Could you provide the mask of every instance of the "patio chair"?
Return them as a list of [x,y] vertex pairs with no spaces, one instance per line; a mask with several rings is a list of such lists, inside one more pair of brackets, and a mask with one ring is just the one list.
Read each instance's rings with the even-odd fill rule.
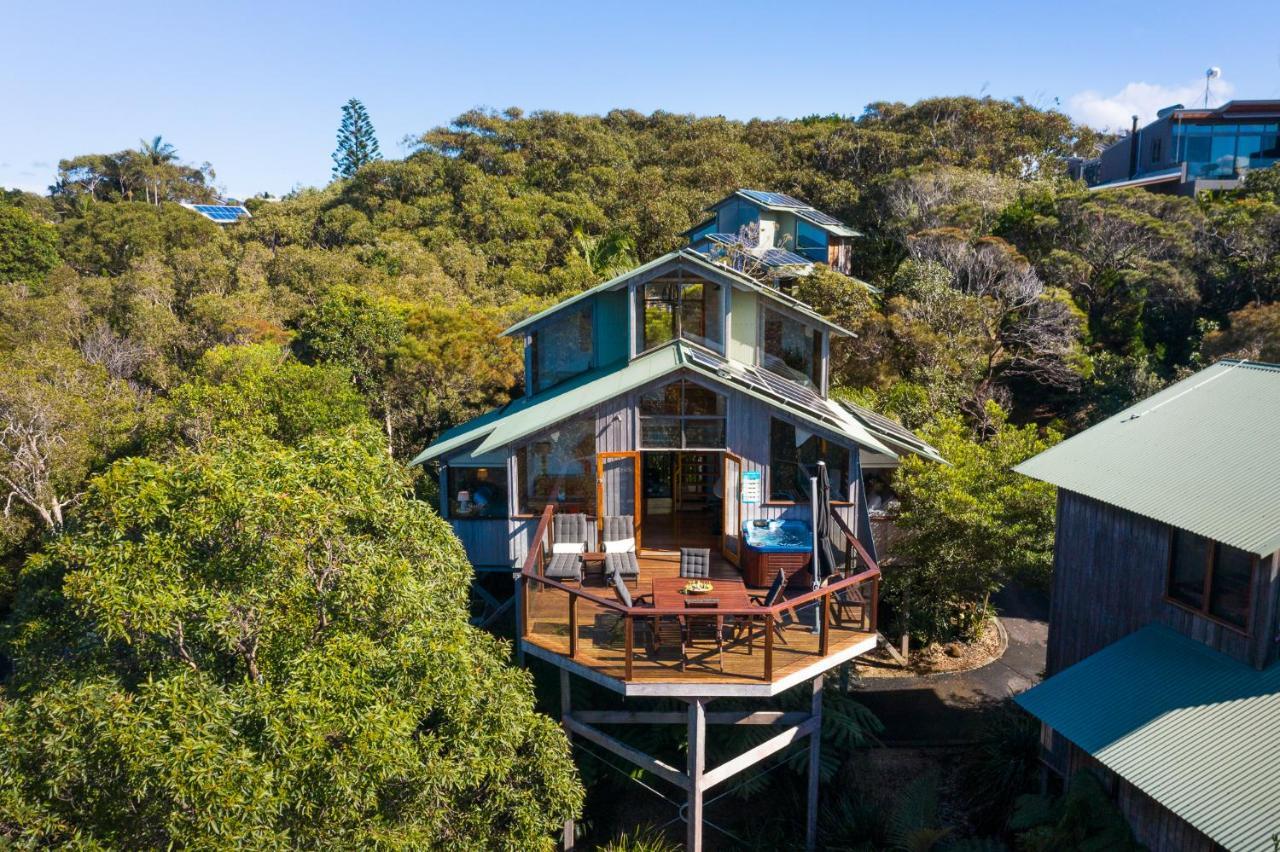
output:
[[588,545],[589,537],[589,526],[585,514],[556,514],[552,516],[553,552],[544,572],[547,578],[559,580],[571,580],[582,583],[584,562],[583,555]]
[[699,579],[709,579],[711,575],[710,566],[710,548],[693,548],[681,547],[680,552],[680,565],[679,574],[680,578]]
[[607,516],[603,520],[602,537],[605,554],[604,571],[606,582],[620,573],[624,579],[639,580],[640,568],[635,548],[635,529],[633,515]]
[[[686,623],[684,640],[686,646],[691,646],[698,641],[714,641],[719,658],[719,669],[723,674],[724,628],[724,617],[717,615],[694,615],[691,611],[685,618]],[[719,600],[707,598],[691,598],[685,601],[686,610],[713,610],[719,606]],[[687,647],[682,654],[682,658],[687,658]]]
[[[771,607],[778,603],[782,600],[786,582],[785,570],[779,569],[768,591],[765,596],[752,595],[750,600],[757,605],[764,607]],[[788,644],[783,629],[784,625],[794,624],[794,618],[790,610],[784,610],[779,619],[775,620],[774,625],[775,634],[783,644]],[[749,625],[747,629],[752,629]]]
[[665,656],[678,660],[681,672],[685,670],[684,644],[683,627],[678,616],[663,616],[654,619],[650,627],[646,641],[646,650],[649,656],[656,659]]
[[[839,590],[831,596],[831,611],[837,626],[843,626],[846,618],[851,622],[860,624],[864,622],[866,617],[866,601],[858,587],[852,587]],[[843,573],[837,572],[824,581],[824,585],[831,585],[839,582],[846,578]],[[857,611],[856,617],[849,616],[849,611]]]
[[[626,584],[623,576],[619,573],[613,573],[610,584],[619,603],[628,608],[652,605],[651,595],[632,595]],[[620,614],[608,613],[614,619],[609,628],[611,634],[616,637],[616,631],[622,626],[625,616]],[[636,626],[648,630],[650,618],[634,621]]]

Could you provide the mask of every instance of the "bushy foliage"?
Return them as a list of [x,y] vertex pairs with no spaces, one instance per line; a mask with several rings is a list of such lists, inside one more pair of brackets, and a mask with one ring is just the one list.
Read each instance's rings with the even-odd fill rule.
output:
[[562,735],[551,721],[534,713],[528,675],[507,665],[507,648],[467,625],[466,588],[471,569],[448,527],[428,507],[407,497],[408,480],[372,435],[359,431],[306,439],[296,450],[262,439],[243,439],[165,461],[123,460],[95,480],[75,527],[29,561],[10,635],[16,670],[11,695],[0,707],[0,828],[11,841],[127,847],[245,845],[259,847],[550,848],[549,832],[577,808],[581,796]]

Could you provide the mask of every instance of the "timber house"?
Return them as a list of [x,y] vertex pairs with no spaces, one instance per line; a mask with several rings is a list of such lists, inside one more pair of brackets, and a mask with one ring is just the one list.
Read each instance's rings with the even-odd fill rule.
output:
[[[443,434],[414,461],[439,464],[440,506],[477,571],[514,574],[518,651],[560,667],[565,730],[607,748],[688,792],[689,848],[700,849],[702,792],[801,737],[817,757],[822,673],[875,647],[879,573],[863,487],[863,467],[892,467],[905,452],[937,459],[937,452],[894,422],[829,395],[828,366],[832,339],[852,335],[791,295],[792,284],[820,263],[848,272],[849,242],[858,232],[788,195],[742,189],[708,209],[708,219],[686,233],[690,243],[527,318],[504,331],[525,344],[525,395]],[[632,722],[689,724],[690,765],[683,772],[637,752],[597,726]],[[689,713],[600,713],[568,706],[568,679],[572,674],[629,697],[675,697],[689,702]],[[780,732],[747,754],[714,768],[703,767],[705,724],[773,724]],[[801,683],[814,684],[813,713],[714,713],[705,706],[717,697],[768,698]],[[814,566],[815,547],[837,563],[823,571]],[[830,489],[814,501],[820,465]],[[816,795],[810,795],[810,846],[816,821]]]
[[1065,779],[1086,768],[1099,774],[1130,822],[1138,841],[1154,851],[1272,850],[1272,835],[1280,830],[1280,661],[1280,365],[1223,360],[1019,465],[1019,472],[1058,486],[1056,541],[1045,681],[1018,697],[1018,702],[1042,721],[1043,759],[1048,770]]

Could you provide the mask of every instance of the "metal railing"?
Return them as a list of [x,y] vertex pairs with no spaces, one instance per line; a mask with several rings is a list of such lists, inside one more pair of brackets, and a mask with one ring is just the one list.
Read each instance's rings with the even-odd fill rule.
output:
[[[545,507],[516,580],[519,599],[519,640],[551,650],[593,668],[604,669],[628,682],[640,676],[649,679],[683,675],[683,669],[637,653],[637,640],[645,634],[651,652],[660,621],[685,623],[712,619],[726,641],[723,651],[704,642],[681,644],[679,662],[683,665],[694,659],[698,679],[773,680],[778,673],[810,664],[876,631],[880,568],[840,518],[832,513],[845,540],[845,566],[850,575],[769,606],[716,607],[694,612],[685,607],[630,605],[608,596],[608,589],[588,589],[543,576],[551,546],[553,506]],[[718,671],[710,662],[727,651],[734,662]],[[763,653],[754,653],[759,642]]]

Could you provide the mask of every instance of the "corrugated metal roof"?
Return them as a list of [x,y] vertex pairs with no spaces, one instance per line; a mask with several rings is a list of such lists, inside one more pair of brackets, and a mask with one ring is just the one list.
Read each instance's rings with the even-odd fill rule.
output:
[[1259,672],[1162,625],[1150,625],[1113,644],[1015,698],[1019,704],[1123,778],[1219,844],[1234,852],[1270,852],[1270,835],[1280,829],[1280,665]]
[[1223,360],[1015,467],[1020,473],[1264,557],[1280,549],[1280,365]]
[[838,403],[878,438],[901,453],[911,453],[937,462],[946,464],[945,460],[936,449],[899,423],[860,405],[840,399]]
[[623,287],[631,278],[669,263],[674,266],[681,262],[686,262],[699,267],[709,274],[720,276],[732,284],[755,292],[792,309],[831,331],[850,337],[857,336],[831,321],[815,311],[812,307],[769,286],[743,273],[712,261],[692,248],[684,248],[662,256],[562,301],[511,326],[501,333],[505,336],[512,335],[574,304],[599,293]]
[[[862,424],[833,402],[821,399],[822,410],[814,410],[741,380],[730,373],[721,373],[704,365],[696,356],[690,357],[688,344],[677,342],[648,353],[623,366],[594,371],[558,386],[542,394],[516,399],[503,408],[494,410],[444,433],[429,447],[412,460],[411,465],[417,465],[478,443],[471,454],[483,454],[512,444],[590,409],[608,400],[683,368],[697,373],[713,381],[767,402],[797,418],[849,439],[873,451],[894,456],[895,452]],[[785,383],[785,379],[776,376],[774,382]]]
[[1095,191],[1138,187],[1182,180],[1183,175],[1181,165],[1172,169],[1151,173],[1133,178],[1117,180],[1106,183],[1093,185],[1087,188],[1091,191]]

